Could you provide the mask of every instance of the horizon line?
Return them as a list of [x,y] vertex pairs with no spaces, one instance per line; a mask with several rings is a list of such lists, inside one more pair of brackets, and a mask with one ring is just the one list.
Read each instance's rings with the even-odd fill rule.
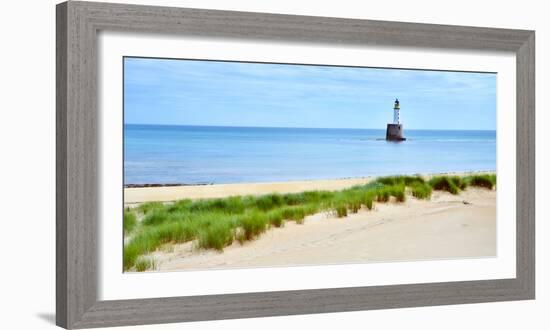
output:
[[[372,128],[344,127],[309,127],[287,126],[253,126],[219,125],[204,125],[176,124],[158,124],[136,123],[123,123],[123,125],[132,125],[155,126],[161,126],[184,127],[207,127],[230,128],[265,128],[288,129],[339,129],[362,130],[385,130],[385,128]],[[420,130],[443,131],[496,131],[496,129],[444,129],[422,128],[407,128],[407,130]]]

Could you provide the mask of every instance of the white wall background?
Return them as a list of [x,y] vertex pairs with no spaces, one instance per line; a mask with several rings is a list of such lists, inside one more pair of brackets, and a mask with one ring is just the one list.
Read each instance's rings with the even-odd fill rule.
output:
[[[0,16],[2,44],[0,67],[0,156],[0,245],[0,303],[4,311],[0,320],[0,329],[54,329],[55,293],[55,33],[55,1],[28,0],[4,2]],[[549,205],[545,200],[550,194],[542,189],[550,176],[542,170],[550,168],[547,142],[550,137],[548,131],[543,131],[543,123],[548,121],[548,102],[544,91],[550,90],[549,70],[550,60],[550,23],[544,1],[527,0],[519,1],[440,1],[416,0],[354,1],[272,0],[266,1],[238,0],[138,1],[114,1],[116,2],[167,5],[188,7],[389,20],[526,29],[536,29],[537,68],[537,301],[496,303],[298,316],[149,326],[140,327],[146,329],[261,329],[302,328],[330,329],[337,328],[362,329],[366,328],[401,329],[546,329],[550,328],[550,287],[547,280],[550,276],[550,227],[546,222],[550,218]]]

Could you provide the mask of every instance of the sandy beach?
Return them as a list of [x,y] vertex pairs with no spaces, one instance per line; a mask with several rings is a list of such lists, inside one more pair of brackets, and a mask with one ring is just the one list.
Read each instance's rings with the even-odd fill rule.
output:
[[124,201],[126,205],[129,205],[151,201],[156,201],[167,202],[181,199],[218,198],[241,195],[258,195],[272,193],[294,193],[301,192],[305,190],[338,190],[347,188],[356,185],[369,183],[374,178],[368,177],[363,178],[356,178],[329,180],[296,181],[267,183],[248,183],[228,184],[177,186],[156,187],[124,188]]
[[403,203],[376,203],[373,211],[362,210],[355,214],[351,214],[344,218],[336,218],[333,214],[321,213],[306,217],[305,223],[300,225],[293,222],[287,222],[283,228],[271,228],[258,239],[241,244],[236,242],[225,248],[223,252],[197,249],[194,242],[166,246],[151,255],[155,258],[157,271],[189,270],[294,265],[313,265],[449,258],[489,257],[496,255],[496,191],[473,187],[469,188],[457,195],[435,190],[430,200],[420,200],[410,197]]
[[[255,195],[259,195],[271,193],[297,193],[305,191],[322,190],[334,191],[340,190],[354,186],[369,183],[377,177],[363,177],[361,178],[351,178],[320,180],[310,180],[266,183],[248,183],[226,184],[202,185],[192,185],[153,187],[124,188],[124,200],[125,206],[132,206],[136,204],[153,201],[168,202],[185,199],[220,198],[232,196]],[[479,172],[455,173],[440,173],[446,175],[457,175],[462,176],[472,174],[485,174],[490,172],[481,171]],[[425,175],[424,178],[429,178],[433,175]]]

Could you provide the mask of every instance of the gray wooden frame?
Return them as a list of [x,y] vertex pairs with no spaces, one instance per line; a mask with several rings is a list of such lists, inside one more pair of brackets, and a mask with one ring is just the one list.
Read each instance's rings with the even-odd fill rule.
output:
[[[57,50],[56,187],[57,235],[56,258],[56,323],[65,328],[79,328],[284,315],[437,305],[533,299],[535,295],[535,36],[533,31],[316,17],[115,4],[71,1],[57,5]],[[243,38],[308,43],[409,46],[434,48],[508,51],[515,52],[517,61],[517,277],[508,279],[290,291],[108,301],[98,301],[97,243],[98,239],[98,188],[97,35],[101,30],[176,34],[206,37]]]

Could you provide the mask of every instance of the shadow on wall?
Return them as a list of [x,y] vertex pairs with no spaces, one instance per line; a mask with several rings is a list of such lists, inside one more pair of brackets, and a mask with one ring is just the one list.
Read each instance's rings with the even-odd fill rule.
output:
[[55,314],[53,313],[40,313],[36,315],[39,318],[50,324],[55,325],[56,319]]

